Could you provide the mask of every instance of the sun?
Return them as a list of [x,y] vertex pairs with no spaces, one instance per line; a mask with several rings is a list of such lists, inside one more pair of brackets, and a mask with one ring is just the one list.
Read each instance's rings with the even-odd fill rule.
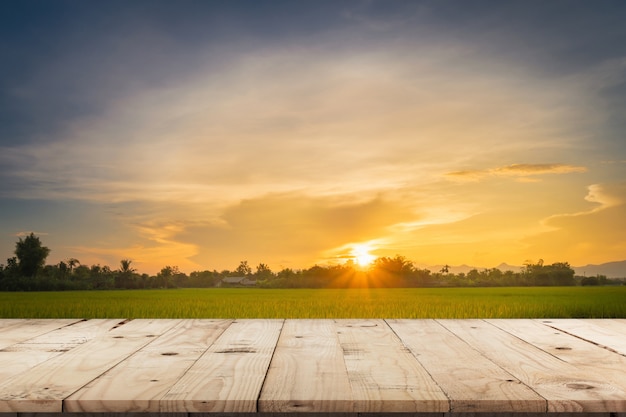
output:
[[376,258],[375,256],[370,253],[371,247],[367,245],[355,245],[352,250],[351,255],[356,263],[361,267],[366,267],[370,265]]

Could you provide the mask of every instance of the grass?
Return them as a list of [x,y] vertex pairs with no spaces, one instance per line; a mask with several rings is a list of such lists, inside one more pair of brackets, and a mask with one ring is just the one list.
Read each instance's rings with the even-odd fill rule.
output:
[[435,288],[407,289],[284,289],[272,290],[250,289],[197,289],[69,292],[0,293],[0,318],[626,318],[626,287],[616,287]]

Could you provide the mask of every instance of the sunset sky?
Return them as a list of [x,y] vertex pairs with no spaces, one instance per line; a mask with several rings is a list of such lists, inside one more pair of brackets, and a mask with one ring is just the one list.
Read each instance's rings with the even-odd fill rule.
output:
[[0,7],[0,264],[13,255],[16,239],[33,231],[51,251],[48,264],[70,258],[117,268],[121,259],[130,258],[139,272],[155,273],[167,264],[185,271],[235,269],[242,259],[254,267],[262,261],[274,270],[344,262],[360,253],[376,256],[403,255],[419,265],[464,264],[486,267],[543,259],[548,263],[566,261],[574,265],[626,260],[626,2],[621,0],[417,1],[68,1],[4,0]]

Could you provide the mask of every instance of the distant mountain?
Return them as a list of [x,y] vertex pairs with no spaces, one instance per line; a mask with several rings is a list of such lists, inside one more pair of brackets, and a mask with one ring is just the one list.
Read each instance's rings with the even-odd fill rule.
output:
[[[575,270],[576,275],[585,276],[589,276],[604,275],[609,278],[626,278],[626,260],[622,261],[610,262],[598,265],[575,266],[571,267]],[[484,267],[471,266],[464,264],[455,266],[448,265],[448,272],[456,274],[463,273],[467,274],[470,270],[474,269],[482,271],[488,268]],[[515,272],[521,272],[522,266],[511,265],[504,263],[502,263],[495,267],[503,272],[509,270]],[[440,272],[445,265],[415,265],[422,269],[428,269],[432,272]]]
[[609,278],[626,278],[626,260],[622,261],[610,262],[597,265],[590,264],[585,266],[574,267],[572,268],[576,271],[576,275],[585,276],[589,276],[604,275]]

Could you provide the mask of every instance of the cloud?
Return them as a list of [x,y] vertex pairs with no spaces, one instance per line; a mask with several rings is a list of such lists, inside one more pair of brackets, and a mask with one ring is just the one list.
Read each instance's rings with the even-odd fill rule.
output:
[[612,184],[592,184],[587,187],[588,192],[584,199],[586,201],[596,205],[588,210],[572,213],[558,214],[549,217],[542,222],[547,225],[557,224],[560,218],[566,218],[586,216],[614,207],[623,205],[626,200],[626,183],[614,183]]
[[445,176],[451,180],[458,181],[478,181],[489,175],[489,171],[473,170],[463,170],[459,171],[455,171],[446,173]]
[[156,221],[134,224],[133,244],[129,245],[112,247],[104,246],[73,246],[68,248],[79,257],[85,256],[89,258],[89,263],[99,263],[115,267],[121,259],[131,259],[139,271],[153,274],[159,271],[164,266],[177,266],[182,270],[189,272],[193,270],[201,269],[201,265],[191,260],[198,252],[198,247],[192,243],[186,242],[178,237],[187,226],[179,222],[168,223]]
[[587,172],[587,168],[583,166],[579,166],[553,163],[554,164],[515,164],[483,170],[466,170],[449,172],[445,174],[448,179],[459,181],[478,181],[487,177],[514,177],[521,182],[534,182],[538,180],[528,177],[543,175],[549,175],[575,173],[582,173]]
[[[473,250],[481,235],[505,245],[501,233],[533,229],[538,220],[565,210],[553,207],[513,228],[507,226],[507,209],[514,199],[485,178],[508,178],[518,182],[540,182],[545,176],[587,172],[580,149],[604,149],[590,132],[605,121],[606,110],[593,99],[600,77],[554,77],[488,52],[484,46],[430,26],[404,24],[404,5],[384,16],[368,8],[351,11],[351,26],[328,32],[322,28],[312,34],[294,24],[294,33],[306,37],[281,36],[280,42],[220,38],[220,47],[196,39],[191,49],[162,33],[145,56],[141,50],[153,32],[138,33],[127,41],[126,31],[102,41],[84,63],[68,49],[66,58],[36,73],[30,91],[42,91],[42,108],[67,95],[91,102],[88,111],[69,114],[51,129],[38,128],[39,136],[27,141],[3,141],[0,146],[0,198],[118,204],[129,212],[115,224],[127,231],[122,242],[80,245],[84,253],[100,254],[116,263],[120,257],[131,257],[144,265],[168,262],[185,269],[209,265],[237,265],[240,257],[305,266],[352,243],[393,238],[398,251],[431,241],[442,245],[431,252],[445,254],[445,239]],[[523,212],[529,205],[554,199],[554,190],[543,190],[541,195],[515,201]],[[43,87],[50,81],[45,74],[61,77],[73,87],[71,92],[52,81],[56,96]],[[607,204],[611,198],[599,191],[591,192],[588,202]],[[70,67],[72,74],[91,74],[75,84],[63,71]],[[519,164],[515,161],[569,161],[573,164]],[[26,223],[18,229],[54,230]],[[503,181],[513,194],[519,191],[510,181]],[[155,71],[139,71],[145,60]],[[489,228],[495,214],[500,231]],[[492,167],[498,161],[495,168],[465,170],[461,167]],[[623,67],[610,67],[608,73],[617,74]],[[421,36],[408,31],[415,25]],[[169,52],[180,49],[174,60]],[[73,111],[66,105],[61,113]]]
[[[463,55],[464,45],[441,42],[398,42],[384,47],[317,39],[313,41],[252,49],[245,45],[215,57],[214,51],[198,50],[198,65],[181,76],[164,77],[158,85],[141,83],[124,94],[109,95],[97,113],[70,121],[61,133],[54,132],[38,143],[0,147],[0,177],[13,185],[2,192],[9,197],[109,201],[223,200],[230,203],[274,192],[292,192],[306,189],[312,196],[359,192],[371,195],[408,184],[423,184],[461,164],[509,155],[567,147],[573,138],[563,126],[575,128],[583,118],[578,107],[557,105],[562,102],[584,103],[577,88],[562,88],[558,81],[522,76],[511,78],[490,57]],[[465,60],[483,59],[480,68],[464,65]]]
[[508,166],[497,168],[494,171],[496,175],[512,176],[522,176],[537,175],[574,173],[588,172],[586,167],[561,164],[514,164]]
[[626,252],[626,243],[623,238],[624,220],[626,216],[626,182],[595,184],[588,187],[588,192],[584,199],[595,206],[587,210],[571,213],[565,213],[551,216],[543,220],[543,224],[548,227],[548,231],[532,235],[523,240],[528,246],[528,251],[534,253],[536,257],[555,260],[567,260],[574,264],[599,263],[623,259]]
[[14,232],[13,236],[18,237],[25,237],[30,235],[31,233],[37,236],[45,236],[49,234],[45,232],[29,231],[20,231],[15,233]]
[[245,259],[252,263],[265,262],[275,268],[279,266],[306,267],[318,262],[325,262],[330,248],[338,248],[350,242],[371,240],[385,234],[390,225],[413,218],[417,215],[405,204],[380,197],[358,201],[353,201],[335,197],[310,197],[304,194],[289,193],[271,195],[245,200],[227,209],[222,216],[222,225],[209,225],[190,227],[181,237],[197,245],[201,250],[194,259],[205,264],[217,263],[235,266],[240,260]]

